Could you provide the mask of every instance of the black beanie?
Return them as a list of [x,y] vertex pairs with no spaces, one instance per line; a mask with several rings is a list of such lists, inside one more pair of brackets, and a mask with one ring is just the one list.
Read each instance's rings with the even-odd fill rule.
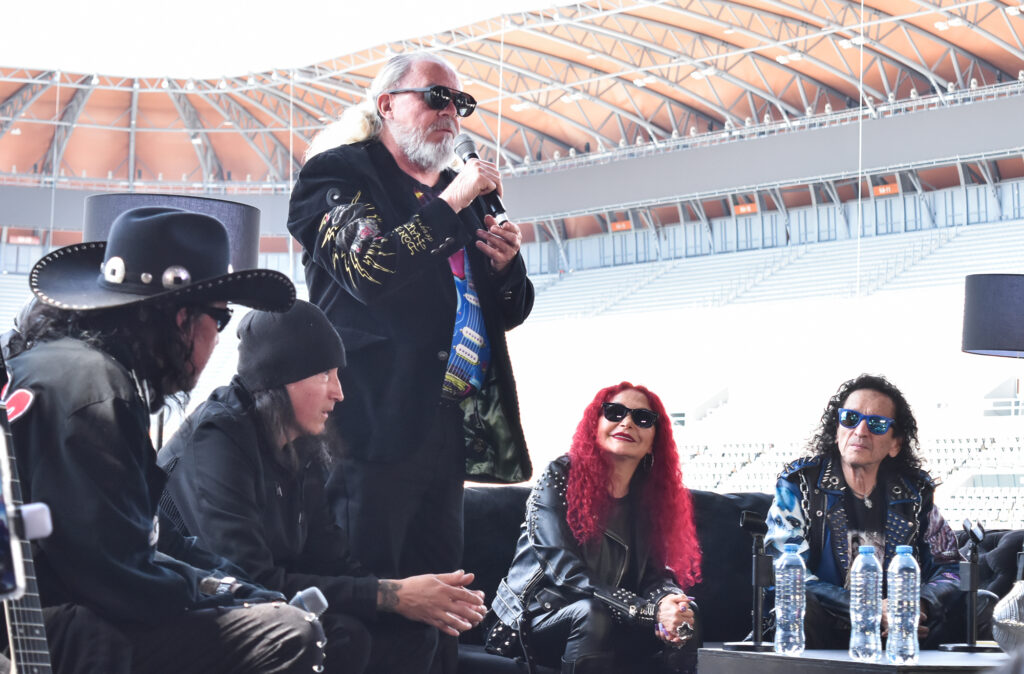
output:
[[334,368],[343,368],[346,363],[345,350],[339,335],[321,310],[308,302],[297,300],[287,312],[250,311],[241,321],[237,331],[240,340],[237,372],[246,388],[253,391],[276,388]]

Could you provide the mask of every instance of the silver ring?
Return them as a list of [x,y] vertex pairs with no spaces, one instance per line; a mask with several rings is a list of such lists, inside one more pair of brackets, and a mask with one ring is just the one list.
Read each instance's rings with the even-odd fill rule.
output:
[[681,640],[686,641],[693,637],[694,632],[693,628],[687,623],[681,623],[676,629],[676,634]]

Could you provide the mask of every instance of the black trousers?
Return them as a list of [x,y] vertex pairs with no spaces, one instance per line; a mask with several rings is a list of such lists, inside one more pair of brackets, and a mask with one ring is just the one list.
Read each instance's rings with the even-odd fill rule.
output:
[[367,624],[352,616],[329,612],[320,617],[328,640],[325,649],[325,673],[330,674],[389,674],[401,672],[426,672],[434,658],[437,645],[438,630],[426,625],[410,621],[396,615],[381,615],[372,624]]
[[654,627],[617,623],[607,605],[596,599],[582,599],[560,609],[533,617],[528,642],[532,654],[540,664],[574,672],[655,672],[669,674],[696,672],[697,651],[702,645],[700,617],[695,604],[695,635],[681,648],[672,647],[656,637]]
[[[344,458],[337,463],[328,481],[327,492],[337,523],[347,536],[350,550],[364,566],[380,578],[398,579],[426,573],[443,573],[460,569],[463,555],[463,497],[465,466],[465,445],[461,409],[455,404],[439,404],[430,428],[425,429],[420,446],[409,449],[409,460],[400,463]],[[457,658],[457,641],[441,634],[438,647],[438,666],[432,671],[455,672]],[[414,674],[431,670],[404,669],[402,674]]]
[[418,574],[448,572],[460,568],[463,550],[463,513],[462,504],[465,463],[465,442],[463,434],[461,409],[454,405],[439,405],[431,427],[424,430],[421,446],[409,449],[408,460],[404,462],[382,462],[364,459],[342,458],[333,470],[327,485],[327,494],[339,526],[347,535],[350,549],[360,562],[378,577],[396,579]]
[[[826,608],[820,603],[812,592],[808,591],[806,595],[805,630],[806,649],[845,649],[849,648],[850,630],[850,618],[848,612],[837,612]],[[966,593],[959,593],[946,609],[945,617],[931,616],[926,624],[929,629],[927,637],[919,642],[922,650],[933,650],[945,643],[961,643],[966,641]],[[978,639],[991,639],[991,618],[994,601],[980,597],[978,604]]]
[[232,608],[212,608],[183,613],[156,626],[121,625],[115,626],[83,606],[67,605],[47,608],[44,613],[54,671],[63,674],[182,674],[286,674],[290,672],[310,671],[324,662],[323,650],[316,644],[325,637],[320,623],[306,620],[307,613],[281,603]]

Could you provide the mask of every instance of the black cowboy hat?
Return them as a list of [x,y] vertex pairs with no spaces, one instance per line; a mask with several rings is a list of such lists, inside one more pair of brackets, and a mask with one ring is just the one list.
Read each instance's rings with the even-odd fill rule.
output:
[[221,222],[211,216],[169,207],[149,206],[125,211],[114,220],[106,242],[87,242],[64,247],[49,253],[34,265],[29,278],[30,287],[41,302],[60,308],[74,310],[91,310],[154,302],[201,303],[215,301],[230,301],[261,310],[285,311],[295,302],[295,287],[285,275],[272,270],[254,269],[232,273],[229,261],[229,245],[227,231]]

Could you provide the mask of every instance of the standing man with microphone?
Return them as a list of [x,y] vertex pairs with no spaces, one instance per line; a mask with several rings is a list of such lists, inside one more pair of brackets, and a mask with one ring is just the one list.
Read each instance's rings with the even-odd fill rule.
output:
[[[365,100],[317,137],[291,196],[288,228],[302,245],[310,300],[324,311],[347,345],[349,367],[341,374],[346,400],[330,417],[340,438],[342,456],[328,480],[327,495],[354,555],[378,577],[393,578],[449,571],[462,563],[463,479],[515,483],[529,478],[532,471],[519,418],[518,402],[504,333],[525,321],[535,297],[519,250],[522,234],[514,222],[497,222],[478,197],[501,192],[501,177],[494,164],[470,157],[459,174],[450,169],[460,119],[473,113],[477,101],[460,90],[457,74],[438,56],[423,53],[398,55],[386,63],[371,84]],[[445,670],[454,668],[454,648],[446,648]]]

